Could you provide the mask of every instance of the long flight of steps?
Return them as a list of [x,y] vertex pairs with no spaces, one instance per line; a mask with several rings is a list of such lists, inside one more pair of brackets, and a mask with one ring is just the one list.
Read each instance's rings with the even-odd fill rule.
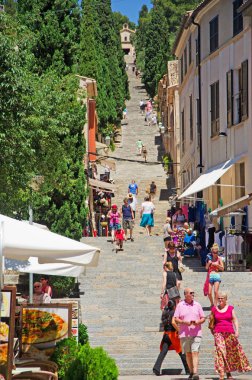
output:
[[[159,307],[162,276],[162,258],[163,246],[162,237],[158,236],[147,237],[139,235],[134,242],[127,241],[124,246],[124,250],[116,254],[108,238],[84,238],[83,242],[94,245],[101,248],[101,254],[98,268],[87,268],[86,273],[80,278],[81,290],[85,292],[81,299],[83,323],[87,324],[91,346],[102,346],[116,361],[120,369],[121,375],[132,375],[151,374],[153,365],[158,354],[161,335],[159,327],[161,313]],[[251,343],[252,331],[251,319],[252,315],[252,272],[242,273],[223,273],[221,288],[228,291],[230,303],[234,305],[240,324],[240,341],[252,363],[252,347]],[[185,258],[187,268],[183,275],[183,287],[189,286],[195,290],[197,299],[204,307],[206,314],[210,314],[208,300],[203,295],[202,289],[206,274],[197,258]],[[203,330],[203,338],[200,356],[200,374],[214,374],[214,368],[213,355],[214,351],[213,338],[205,324]],[[173,352],[169,352],[165,360],[163,368],[175,369],[182,368],[180,358]]]

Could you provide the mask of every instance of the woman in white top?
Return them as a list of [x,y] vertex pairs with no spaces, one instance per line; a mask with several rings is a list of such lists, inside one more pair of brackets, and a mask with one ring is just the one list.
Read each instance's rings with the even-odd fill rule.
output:
[[140,213],[141,219],[140,226],[145,228],[148,236],[150,236],[151,232],[151,227],[154,227],[154,212],[155,208],[154,204],[150,201],[150,197],[148,196],[147,195],[144,199],[144,201],[142,204],[141,212]]

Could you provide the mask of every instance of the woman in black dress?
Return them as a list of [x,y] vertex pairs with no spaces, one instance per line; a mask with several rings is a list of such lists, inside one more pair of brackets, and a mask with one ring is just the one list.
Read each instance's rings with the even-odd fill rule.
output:
[[173,271],[176,275],[178,281],[177,282],[177,286],[179,290],[180,286],[182,279],[182,275],[180,271],[179,270],[179,263],[183,264],[182,263],[182,258],[180,254],[176,249],[174,242],[170,242],[168,248],[166,260],[166,262],[171,262],[173,267]]

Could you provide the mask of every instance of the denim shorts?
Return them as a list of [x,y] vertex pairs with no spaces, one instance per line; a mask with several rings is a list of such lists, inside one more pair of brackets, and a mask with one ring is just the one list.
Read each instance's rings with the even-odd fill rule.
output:
[[220,274],[216,273],[210,273],[209,282],[210,284],[214,284],[215,282],[219,282],[220,284],[221,280]]
[[201,337],[199,336],[195,336],[197,337],[182,337],[181,339],[181,343],[183,351],[183,353],[198,352],[199,352],[201,341]]

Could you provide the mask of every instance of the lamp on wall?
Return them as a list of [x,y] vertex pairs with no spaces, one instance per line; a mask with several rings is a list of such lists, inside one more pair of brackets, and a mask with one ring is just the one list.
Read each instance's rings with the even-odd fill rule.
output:
[[228,137],[226,132],[222,131],[220,132],[219,132],[218,136],[222,138],[225,137],[226,145],[226,160],[227,158],[227,137]]

